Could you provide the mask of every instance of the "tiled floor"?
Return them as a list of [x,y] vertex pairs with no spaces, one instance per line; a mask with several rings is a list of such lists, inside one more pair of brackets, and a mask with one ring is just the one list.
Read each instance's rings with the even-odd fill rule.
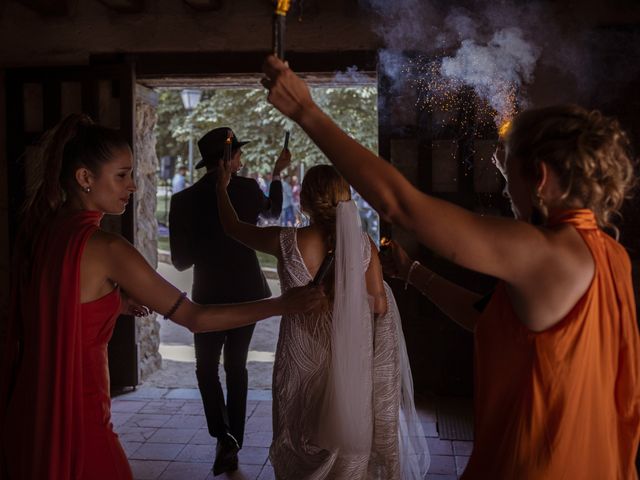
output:
[[[214,454],[215,441],[209,436],[198,390],[190,388],[179,388],[171,389],[148,387],[142,387],[135,391],[115,397],[112,402],[112,421],[129,459],[135,479],[184,480],[210,480],[214,478],[211,470]],[[239,455],[241,468],[232,475],[215,477],[216,479],[259,480],[275,479],[273,470],[268,460],[268,450],[272,436],[271,411],[271,392],[267,390],[249,390],[247,420],[244,445]],[[428,400],[421,400],[417,406],[422,420],[431,455],[431,466],[426,478],[430,480],[457,480],[465,466],[471,451],[471,442],[459,442],[438,439],[435,411]]]

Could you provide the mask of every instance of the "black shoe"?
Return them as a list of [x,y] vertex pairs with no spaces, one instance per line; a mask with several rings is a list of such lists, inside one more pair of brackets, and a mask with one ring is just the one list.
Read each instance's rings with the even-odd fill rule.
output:
[[219,437],[216,448],[216,457],[213,466],[213,471],[214,475],[220,475],[221,473],[234,471],[238,469],[238,458],[237,454],[240,449],[237,441],[231,434],[227,433],[223,437]]

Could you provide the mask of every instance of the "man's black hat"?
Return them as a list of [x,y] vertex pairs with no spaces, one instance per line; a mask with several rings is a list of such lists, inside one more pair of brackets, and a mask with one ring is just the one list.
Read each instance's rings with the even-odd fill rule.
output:
[[[224,147],[230,128],[226,127],[221,127],[210,131],[201,138],[198,142],[198,147],[201,154],[202,158],[195,166],[196,170],[205,166],[213,167],[217,165],[217,163],[224,153]],[[238,141],[236,136],[232,133],[232,151],[233,151],[250,142],[246,141]]]

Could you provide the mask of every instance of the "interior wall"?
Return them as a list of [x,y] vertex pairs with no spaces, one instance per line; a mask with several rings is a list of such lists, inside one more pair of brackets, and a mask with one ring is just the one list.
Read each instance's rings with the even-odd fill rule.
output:
[[[7,325],[6,318],[8,308],[10,285],[10,265],[9,242],[9,233],[6,227],[8,224],[8,189],[6,143],[6,112],[5,89],[5,72],[0,69],[0,224],[2,227],[0,229],[0,330]],[[5,338],[1,334],[0,338]]]

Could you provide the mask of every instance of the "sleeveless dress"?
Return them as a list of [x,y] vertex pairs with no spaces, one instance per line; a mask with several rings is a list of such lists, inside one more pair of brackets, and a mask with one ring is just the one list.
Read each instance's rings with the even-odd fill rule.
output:
[[[286,315],[282,317],[274,364],[273,383],[273,440],[270,450],[270,460],[274,468],[276,478],[285,480],[356,479],[400,478],[398,435],[398,414],[400,403],[400,374],[398,354],[398,332],[394,321],[386,316],[376,319],[374,331],[373,384],[374,435],[372,449],[368,458],[348,461],[338,452],[320,448],[317,441],[318,426],[322,420],[319,414],[331,359],[332,313],[327,312],[319,314],[304,314]],[[293,287],[306,285],[313,279],[304,263],[297,245],[297,228],[283,228],[280,235],[281,259],[278,269],[283,292]],[[363,262],[366,270],[370,261],[371,249],[368,236],[363,233],[362,240]],[[391,292],[387,289],[387,299],[393,298]]]
[[81,312],[83,327],[83,389],[85,418],[83,439],[85,451],[84,466],[81,479],[129,479],[133,477],[124,451],[113,428],[110,410],[111,406],[107,347],[119,315],[120,303],[119,289],[115,287],[113,291],[99,299],[81,305]]
[[591,285],[565,318],[547,330],[537,333],[528,330],[520,321],[512,307],[504,283],[499,284],[495,293],[478,321],[475,334],[475,445],[462,479],[582,479],[636,479],[635,459],[640,433],[640,347],[632,286],[630,261],[624,248],[599,228],[591,210],[580,209],[567,211],[549,219],[549,225],[568,224],[576,228],[591,252],[595,263],[595,272]]
[[0,477],[6,472],[9,479],[92,480],[129,480],[132,474],[125,455],[110,422],[110,404],[107,344],[112,334],[120,307],[120,298],[118,288],[97,300],[84,304],[80,303],[80,263],[86,242],[99,227],[102,213],[84,211],[59,216],[52,220],[38,236],[28,263],[18,258],[15,264],[7,343],[3,356],[1,391],[2,465]]

